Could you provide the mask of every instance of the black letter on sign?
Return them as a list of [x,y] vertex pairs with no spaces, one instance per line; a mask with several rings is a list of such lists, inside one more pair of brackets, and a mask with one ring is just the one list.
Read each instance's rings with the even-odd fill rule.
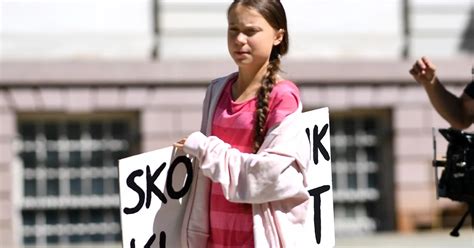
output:
[[159,244],[160,248],[166,248],[166,233],[162,231],[160,234],[160,242]]
[[[328,152],[321,142],[321,141],[324,137],[328,129],[328,124],[325,124],[321,131],[322,132],[318,134],[318,126],[316,125],[314,126],[313,131],[313,147],[312,151],[313,155],[313,163],[317,165],[319,160],[318,159],[318,150],[320,151],[326,161],[329,161],[330,157]],[[307,127],[305,131],[311,144],[310,135],[310,131]]]
[[[191,186],[193,175],[192,165],[191,161],[188,157],[184,156],[178,156],[172,163],[168,171],[166,182],[166,188],[168,192],[168,195],[173,199],[178,199],[184,196],[189,190]],[[173,187],[172,178],[173,180],[173,175],[175,168],[181,163],[185,164],[186,170],[186,180],[183,187],[180,191],[175,191]]]
[[156,237],[156,234],[153,234],[149,239],[145,245],[144,248],[150,248],[154,241]]
[[[165,248],[166,246],[166,234],[162,231],[160,234],[160,240],[159,247],[161,248]],[[150,248],[152,245],[156,237],[156,234],[153,234],[149,239],[145,245],[144,244],[144,248]],[[132,239],[130,243],[130,248],[135,248],[135,239]]]
[[309,189],[309,194],[314,197],[314,228],[315,226],[317,244],[320,244],[321,238],[321,199],[320,195],[330,189],[330,185],[323,185],[323,186],[310,190]]
[[151,203],[151,192],[153,192],[163,203],[167,203],[167,200],[165,196],[155,184],[155,181],[166,166],[166,163],[164,163],[153,173],[155,174],[151,175],[150,167],[147,165],[146,169],[147,187],[146,204],[146,208],[149,208]]
[[134,178],[137,177],[141,176],[144,172],[141,170],[138,170],[134,171],[128,176],[126,181],[128,186],[138,194],[139,200],[137,204],[134,208],[124,208],[124,210],[123,210],[125,214],[131,214],[135,213],[139,211],[143,205],[145,197],[145,194],[141,188],[135,183]]

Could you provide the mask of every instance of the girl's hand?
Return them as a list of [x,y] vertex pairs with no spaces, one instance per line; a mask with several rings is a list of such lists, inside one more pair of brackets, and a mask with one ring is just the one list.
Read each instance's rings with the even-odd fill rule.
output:
[[417,60],[410,71],[409,71],[416,81],[424,86],[426,86],[434,84],[436,80],[436,76],[435,71],[436,71],[436,67],[433,63],[432,65],[431,61],[427,59],[429,58],[423,57],[421,59]]
[[184,147],[184,143],[185,143],[187,138],[183,138],[181,139],[172,145],[176,148],[179,149],[183,149]]

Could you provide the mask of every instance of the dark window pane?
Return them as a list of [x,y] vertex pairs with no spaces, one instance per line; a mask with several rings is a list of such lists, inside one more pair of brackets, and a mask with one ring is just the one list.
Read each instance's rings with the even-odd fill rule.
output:
[[77,224],[82,223],[81,220],[81,214],[80,210],[69,210],[68,213],[69,222],[72,224]]
[[103,166],[104,158],[104,152],[102,151],[94,151],[92,152],[91,161],[91,166],[94,167],[101,167]]
[[28,226],[34,226],[36,223],[36,218],[35,212],[31,211],[24,211],[23,214],[23,225]]
[[357,153],[357,148],[354,146],[348,146],[346,149],[345,157],[345,161],[349,161],[353,162],[356,161]]
[[118,160],[125,158],[129,156],[127,151],[115,151],[113,152],[112,153],[112,160],[114,161],[114,165],[117,166],[118,164]]
[[114,193],[118,194],[119,192],[119,180],[118,178],[114,178]]
[[68,237],[70,238],[69,239],[70,243],[74,244],[81,243],[82,241],[82,236],[80,235],[72,235]]
[[335,124],[335,120],[334,122],[333,118],[330,117],[329,125],[330,135],[332,136],[335,132],[336,129],[334,125]]
[[357,176],[355,172],[351,172],[347,174],[348,178],[348,188],[351,189],[357,189]]
[[89,237],[91,237],[91,241],[94,242],[103,242],[105,239],[104,235],[100,234],[94,234]]
[[355,133],[355,121],[353,119],[349,118],[345,118],[344,120],[343,118],[343,129],[345,134],[348,135],[354,135]]
[[59,179],[55,178],[53,179],[48,179],[47,182],[47,195],[52,196],[58,196],[59,194]]
[[121,241],[122,240],[122,236],[120,232],[118,235],[117,233],[114,237],[114,241]]
[[54,225],[59,223],[59,211],[54,210],[50,210],[45,212],[46,216],[46,224],[50,225]]
[[25,168],[35,168],[37,163],[36,154],[34,151],[32,152],[22,152],[20,156],[21,156],[23,163]]
[[25,179],[24,182],[24,195],[27,196],[36,196],[36,179]]
[[376,147],[372,146],[368,147],[365,147],[365,149],[367,156],[367,160],[371,162],[377,162],[377,156]]
[[51,236],[47,236],[46,240],[48,244],[55,244],[59,243],[59,236],[57,235],[53,235]]
[[81,135],[80,124],[77,122],[68,122],[66,126],[66,130],[68,139],[73,140],[79,140]]
[[27,236],[23,238],[23,241],[25,245],[31,245],[36,243],[36,237],[34,236]]
[[113,217],[113,221],[116,223],[120,223],[121,219],[120,218],[120,211],[118,210],[112,210],[113,212],[112,211]]
[[96,178],[92,179],[92,193],[95,195],[103,195],[104,193],[104,189],[103,180],[104,182],[103,178]]
[[365,132],[371,134],[375,134],[376,132],[376,122],[375,118],[367,118],[363,120],[363,127]]
[[[332,145],[330,149],[331,154],[331,158],[332,162],[334,162],[338,161],[338,149],[337,149],[333,146]],[[330,141],[333,142],[335,141]]]
[[337,182],[337,175],[336,173],[332,173],[332,184],[333,190],[337,190],[338,189]]
[[58,140],[59,138],[59,128],[57,124],[58,123],[46,123],[44,127],[45,135],[47,140]]
[[371,188],[377,189],[378,188],[377,185],[377,174],[373,172],[372,173],[368,173],[368,187]]
[[117,139],[126,139],[128,135],[128,128],[129,128],[126,122],[122,121],[113,121],[111,125],[111,132],[112,138]]
[[94,122],[90,124],[90,132],[92,139],[100,140],[103,139],[103,127],[102,123],[98,122]]
[[48,151],[47,154],[46,162],[46,166],[52,168],[58,168],[59,166],[59,153],[56,151]]
[[115,241],[115,234],[105,234],[104,237],[104,241],[107,242],[111,242]]
[[103,223],[104,221],[104,215],[103,211],[99,209],[95,209],[90,211],[91,217],[91,222],[94,223]]
[[34,123],[29,122],[25,122],[20,124],[19,129],[20,134],[23,140],[28,141],[35,140],[36,138],[36,127],[34,124]]
[[82,183],[80,178],[73,178],[71,179],[70,180],[70,194],[73,195],[78,196],[76,195],[81,195],[82,192],[81,187]]
[[68,165],[71,167],[77,168],[81,166],[81,152],[79,151],[71,151],[69,154],[69,158]]
[[117,180],[116,178],[107,178],[105,179],[104,180],[104,184],[105,182],[104,189],[105,189],[104,193],[107,194],[113,194],[117,193],[118,184],[116,186]]
[[375,202],[370,202],[370,201],[365,203],[366,211],[369,217],[374,218],[376,218],[377,208],[379,208],[378,204]]

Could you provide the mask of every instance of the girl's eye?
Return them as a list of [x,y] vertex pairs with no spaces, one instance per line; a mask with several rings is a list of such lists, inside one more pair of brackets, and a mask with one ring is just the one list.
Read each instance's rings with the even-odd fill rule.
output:
[[259,32],[259,30],[254,28],[245,29],[241,30],[239,28],[231,27],[229,29],[228,27],[228,32],[234,34],[240,33],[240,32],[246,35],[247,36],[252,36],[257,33]]
[[244,30],[244,34],[246,34],[248,36],[252,36],[258,32],[258,31],[254,29],[250,29],[245,31]]

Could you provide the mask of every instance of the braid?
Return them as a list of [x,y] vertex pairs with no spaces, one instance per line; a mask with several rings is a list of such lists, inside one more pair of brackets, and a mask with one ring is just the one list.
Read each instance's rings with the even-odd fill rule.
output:
[[262,81],[262,84],[257,94],[256,114],[255,123],[254,146],[254,154],[258,151],[263,142],[265,134],[265,128],[266,120],[268,116],[269,108],[270,94],[276,82],[276,75],[280,68],[280,61],[278,51],[278,49],[273,49],[270,58],[269,64],[267,68],[267,71]]

